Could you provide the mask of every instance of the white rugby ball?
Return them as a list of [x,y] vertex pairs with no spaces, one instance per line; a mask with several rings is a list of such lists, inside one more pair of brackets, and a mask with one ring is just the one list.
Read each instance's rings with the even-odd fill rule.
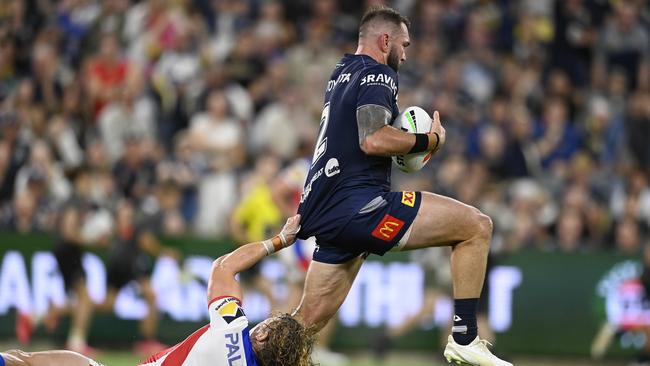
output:
[[[432,120],[426,111],[416,106],[412,106],[405,109],[396,119],[393,124],[394,127],[409,133],[430,133],[432,125]],[[432,156],[432,151],[423,151],[425,152],[392,156],[393,162],[401,170],[408,173],[418,171],[423,168]]]

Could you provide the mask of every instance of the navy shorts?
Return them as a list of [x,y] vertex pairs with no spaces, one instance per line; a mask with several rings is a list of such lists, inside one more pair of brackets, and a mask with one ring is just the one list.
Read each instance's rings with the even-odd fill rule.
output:
[[346,262],[364,253],[383,255],[397,245],[409,228],[417,215],[421,202],[421,192],[405,191],[403,192],[390,192],[373,200],[371,204],[367,205],[349,221],[336,237],[326,242],[317,239],[317,246],[313,255],[313,260],[324,263],[337,264]]

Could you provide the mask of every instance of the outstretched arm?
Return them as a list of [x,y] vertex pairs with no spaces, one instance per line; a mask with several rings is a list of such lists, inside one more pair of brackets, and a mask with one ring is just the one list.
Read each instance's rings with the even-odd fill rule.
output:
[[258,262],[264,257],[293,244],[300,227],[299,225],[300,215],[295,215],[287,220],[285,225],[280,233],[271,239],[260,242],[249,243],[240,247],[232,252],[221,257],[214,261],[208,287],[208,301],[223,296],[230,296],[241,298],[242,293],[239,284],[235,279],[235,275],[240,272],[249,268]]

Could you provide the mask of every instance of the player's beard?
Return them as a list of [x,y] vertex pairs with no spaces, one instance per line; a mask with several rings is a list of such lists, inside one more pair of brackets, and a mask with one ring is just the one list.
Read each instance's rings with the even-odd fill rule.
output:
[[387,65],[392,68],[397,73],[400,65],[400,58],[397,51],[396,52],[395,47],[392,47],[388,55],[387,60]]

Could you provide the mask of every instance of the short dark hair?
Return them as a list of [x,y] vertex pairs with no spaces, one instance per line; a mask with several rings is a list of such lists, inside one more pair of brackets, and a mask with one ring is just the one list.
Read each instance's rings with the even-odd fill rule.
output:
[[269,329],[269,336],[262,349],[256,352],[256,357],[261,366],[313,366],[311,359],[311,355],[314,339],[313,332],[305,328],[294,318],[290,315],[285,313],[279,316],[267,325]]
[[362,37],[369,23],[376,19],[391,23],[398,27],[400,27],[403,22],[406,25],[407,29],[410,29],[411,24],[409,19],[401,14],[397,11],[389,7],[383,6],[373,6],[368,9],[364,14],[361,19],[359,27],[359,36]]

